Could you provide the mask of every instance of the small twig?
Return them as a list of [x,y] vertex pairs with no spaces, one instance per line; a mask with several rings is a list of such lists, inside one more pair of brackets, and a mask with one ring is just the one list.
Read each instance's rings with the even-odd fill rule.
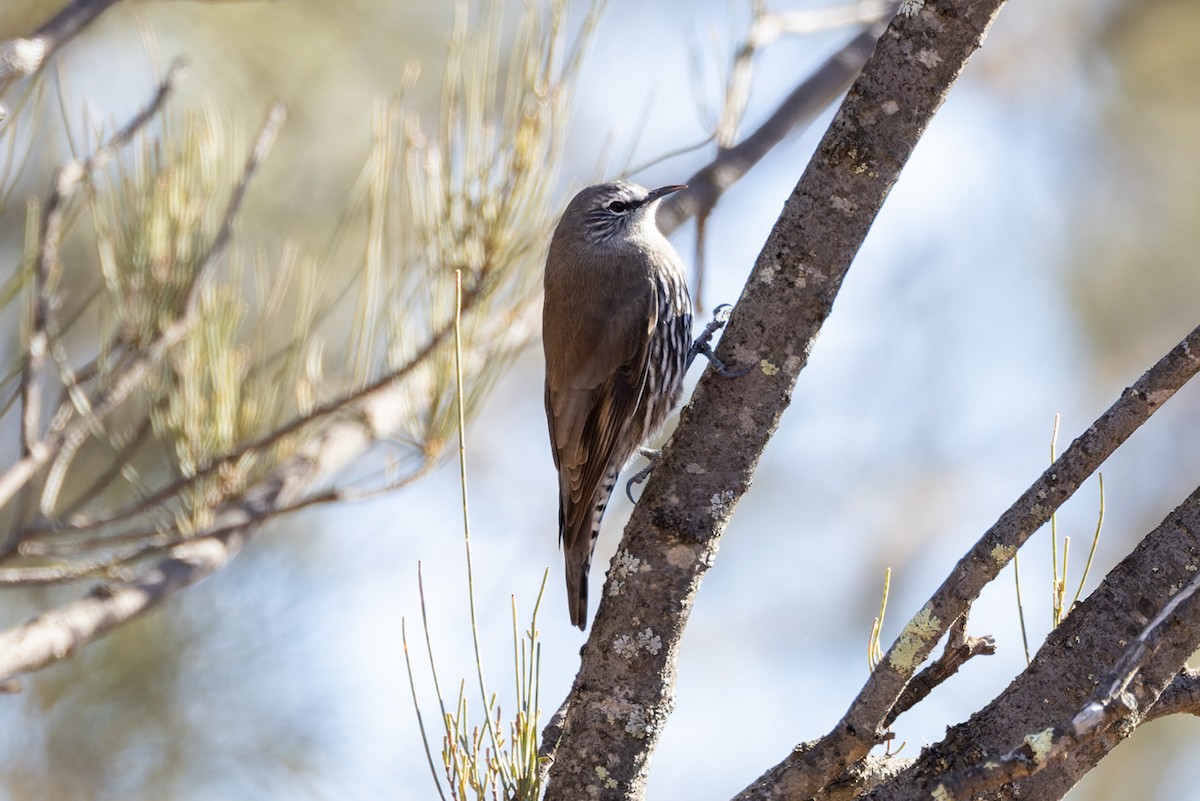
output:
[[127,435],[126,441],[120,445],[110,440],[115,452],[109,466],[98,474],[89,485],[67,504],[60,514],[64,517],[69,517],[95,498],[115,481],[132,462],[134,454],[146,441],[152,430],[151,416],[146,416],[132,435]]
[[0,586],[53,584],[89,577],[112,577],[116,567],[200,538],[225,535],[250,523],[263,523],[281,516],[319,505],[355,503],[402,489],[428,475],[436,464],[433,460],[427,459],[412,471],[383,485],[364,490],[328,488],[287,503],[262,503],[253,493],[262,489],[258,486],[240,497],[231,499],[213,512],[215,523],[198,531],[184,533],[176,521],[155,529],[133,531],[115,535],[75,539],[62,542],[26,541],[20,547],[20,555],[37,558],[66,557],[120,547],[118,551],[103,558],[63,565],[0,569]]
[[[42,520],[29,527],[29,532],[52,531],[81,531],[104,527],[139,517],[178,494],[199,480],[208,477],[249,454],[263,452],[310,425],[343,412],[406,377],[419,367],[454,334],[454,323],[452,318],[431,334],[425,344],[404,363],[363,387],[319,405],[306,414],[299,415],[256,440],[251,441],[215,458],[190,476],[178,479],[131,504],[108,515],[91,517],[77,515],[67,520]],[[463,312],[467,312],[482,295],[479,285],[464,291]]]
[[1147,710],[1146,717],[1147,721],[1173,714],[1188,714],[1200,717],[1200,669],[1185,667],[1162,692],[1156,702]]
[[887,0],[859,0],[844,5],[825,8],[815,8],[783,12],[769,12],[756,19],[751,31],[750,38],[757,46],[762,47],[785,35],[806,35],[826,30],[854,25],[869,24],[885,21],[895,14],[898,3]]
[[182,71],[182,62],[176,62],[159,85],[152,100],[121,129],[83,162],[70,162],[56,170],[45,212],[39,239],[40,244],[35,262],[30,341],[27,347],[27,358],[21,381],[22,408],[22,454],[28,455],[39,439],[42,372],[53,327],[52,317],[56,304],[52,283],[53,274],[59,264],[59,251],[64,234],[63,223],[67,203],[82,182],[96,170],[102,167],[140,131],[161,109]]
[[1070,606],[1073,608],[1081,596],[1087,579],[1090,574],[1103,526],[1105,514],[1105,497],[1103,473],[1097,473],[1099,489],[1099,506],[1097,514],[1097,521],[1088,555],[1075,593]]
[[952,626],[942,655],[935,661],[927,666],[907,685],[884,721],[884,728],[890,728],[898,717],[925,699],[934,689],[955,674],[971,658],[981,655],[993,655],[996,651],[996,644],[993,636],[971,637],[966,635],[967,614],[963,614]]
[[[67,163],[56,171],[41,227],[37,257],[35,261],[30,336],[19,388],[21,403],[21,459],[0,478],[0,485],[10,478],[0,499],[0,506],[5,505],[27,482],[34,472],[55,455],[59,443],[54,436],[41,437],[42,382],[46,355],[50,348],[51,338],[58,335],[53,313],[57,302],[53,287],[53,275],[59,264],[59,252],[64,234],[64,217],[67,204],[82,182],[128,144],[160,110],[173,89],[182,69],[182,62],[176,62],[159,85],[151,101],[121,129],[84,161]],[[16,517],[0,549],[0,555],[11,554],[20,542],[22,509]]]
[[[435,786],[442,801],[446,798],[433,757],[429,739],[420,706],[409,649],[407,637],[406,620],[402,617],[401,622],[402,643],[405,662],[413,704],[424,749]],[[443,722],[445,719],[445,713],[443,708]],[[420,570],[420,563],[418,563],[418,573]]]
[[[55,52],[90,24],[119,0],[74,0],[31,35],[0,42],[0,96],[4,93],[13,83],[38,71]],[[0,116],[4,116],[1,108]]]

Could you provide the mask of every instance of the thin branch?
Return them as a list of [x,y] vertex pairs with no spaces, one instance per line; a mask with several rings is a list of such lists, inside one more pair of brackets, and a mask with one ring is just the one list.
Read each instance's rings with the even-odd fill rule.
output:
[[780,12],[768,12],[756,19],[750,37],[760,48],[785,35],[806,35],[826,30],[860,24],[871,24],[888,19],[895,13],[898,3],[887,0],[858,0],[845,5]]
[[[109,444],[115,449],[108,467],[102,471],[61,510],[61,516],[70,517],[87,504],[94,500],[118,478],[132,461],[135,454],[147,441],[152,431],[152,419],[148,414],[141,422],[134,434],[122,437],[125,441],[118,446],[111,436]],[[46,514],[46,504],[42,503],[42,513]]]
[[996,643],[992,636],[976,637],[966,635],[967,614],[963,614],[952,626],[944,651],[940,657],[921,671],[906,687],[885,719],[883,726],[888,729],[900,715],[914,707],[928,696],[932,690],[953,676],[968,660],[980,655],[993,655],[996,651]]
[[[875,26],[886,21],[895,14],[898,3],[890,0],[862,0],[847,5],[779,13],[769,11],[762,3],[754,3],[753,16],[746,38],[738,48],[726,87],[721,119],[716,128],[715,136],[719,147],[725,149],[733,145],[748,102],[752,81],[754,60],[761,50],[787,35],[807,35],[826,29],[858,25]],[[874,39],[882,32],[882,26],[875,29]]]
[[141,570],[138,576],[116,587],[102,586],[82,599],[46,613],[21,626],[0,633],[0,678],[35,671],[68,656],[71,652],[157,605],[224,566],[267,519],[330,499],[344,500],[337,490],[311,491],[330,480],[380,438],[395,429],[409,403],[403,386],[394,382],[380,386],[357,401],[344,416],[333,421],[240,498],[223,506],[207,529],[188,542],[171,546],[164,556]]
[[[56,301],[52,286],[52,274],[59,266],[59,252],[64,234],[64,217],[67,204],[82,182],[95,170],[102,167],[121,149],[128,145],[141,129],[162,109],[181,72],[182,66],[178,61],[159,85],[151,101],[120,130],[84,161],[67,164],[56,171],[40,231],[38,253],[35,262],[30,336],[18,391],[21,401],[21,458],[0,480],[12,475],[17,480],[11,481],[6,495],[0,499],[0,507],[5,506],[37,470],[55,455],[56,449],[40,434],[43,372],[46,355],[57,332],[54,316]],[[0,548],[0,555],[10,555],[19,543],[25,503],[21,501],[9,532]]]
[[1147,712],[1146,719],[1148,721],[1174,714],[1188,714],[1200,717],[1200,669],[1184,667],[1164,690],[1156,702]]
[[[400,381],[426,362],[428,358],[450,338],[455,327],[452,318],[436,330],[419,350],[405,362],[362,388],[325,402],[306,414],[297,416],[256,440],[244,444],[212,460],[189,476],[181,478],[155,491],[124,508],[105,516],[93,517],[77,515],[65,520],[41,520],[28,527],[27,533],[54,531],[83,531],[107,526],[139,517],[193,485],[197,481],[210,476],[250,454],[261,453],[315,423],[343,412],[387,387]],[[468,311],[483,294],[477,286],[464,293],[463,310]]]
[[70,656],[77,648],[156,606],[168,597],[212,574],[230,560],[244,544],[246,531],[234,531],[223,537],[209,538],[175,548],[169,557],[162,559],[139,581],[120,586],[100,585],[83,598],[42,614],[25,624],[0,632],[0,675],[8,677],[37,670]]
[[795,87],[763,124],[738,144],[719,151],[713,161],[687,179],[688,191],[673,195],[662,202],[657,215],[659,228],[668,235],[702,210],[715,208],[721,195],[791,133],[812,121],[846,90],[861,71],[882,32],[883,25],[874,25],[862,31]]
[[57,14],[41,26],[31,35],[0,42],[0,96],[4,93],[13,83],[38,71],[54,53],[98,18],[102,13],[115,4],[119,0],[73,0]]
[[137,134],[161,109],[182,72],[182,63],[176,62],[158,87],[151,101],[120,130],[83,162],[72,162],[61,167],[55,173],[43,220],[38,255],[35,261],[30,340],[20,386],[23,411],[21,433],[23,455],[28,455],[39,438],[41,419],[42,374],[53,326],[52,317],[56,305],[51,276],[59,265],[59,252],[64,234],[63,222],[67,204],[81,183],[97,169],[101,168],[120,150],[127,146]]

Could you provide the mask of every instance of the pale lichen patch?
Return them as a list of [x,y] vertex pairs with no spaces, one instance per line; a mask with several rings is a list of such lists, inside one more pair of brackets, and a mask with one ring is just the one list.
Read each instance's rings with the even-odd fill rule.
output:
[[616,789],[618,785],[617,781],[612,777],[607,769],[603,766],[596,766],[594,770],[597,777],[602,783],[605,789]]
[[916,53],[914,57],[917,62],[928,68],[933,68],[939,65],[942,61],[941,56],[933,50],[923,49]]
[[694,547],[682,544],[678,544],[671,547],[664,553],[664,557],[668,565],[677,569],[688,569],[693,565],[696,559],[696,552]]
[[915,669],[920,660],[919,653],[927,645],[932,644],[940,635],[940,621],[926,605],[915,615],[904,628],[892,650],[889,660],[894,668],[907,674]]
[[953,796],[949,790],[943,785],[939,784],[930,791],[930,797],[936,801],[953,801]]
[[1017,550],[1014,546],[1000,544],[995,546],[990,552],[991,558],[999,565],[1007,564],[1015,555]]
[[1053,747],[1054,733],[1053,728],[1048,728],[1034,734],[1024,736],[1024,742],[1032,752],[1035,764],[1044,764],[1050,755]]
[[713,494],[710,498],[710,515],[715,518],[722,515],[735,498],[734,492],[730,490],[726,490],[721,492]]
[[643,739],[655,729],[652,721],[646,714],[644,709],[640,707],[635,707],[630,713],[624,728],[627,733],[638,739]]
[[[830,203],[833,209],[848,214],[854,214],[857,210],[857,204],[845,197],[835,195],[830,197]],[[855,174],[860,174],[868,169],[865,165],[856,165],[855,170]]]

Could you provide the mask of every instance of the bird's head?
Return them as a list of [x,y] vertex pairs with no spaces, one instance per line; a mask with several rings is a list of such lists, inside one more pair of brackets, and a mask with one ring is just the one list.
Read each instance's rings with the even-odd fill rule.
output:
[[688,188],[684,185],[670,185],[651,190],[632,182],[616,181],[586,187],[572,199],[563,216],[563,222],[592,244],[617,243],[638,235],[656,234],[655,213],[659,200],[667,195]]

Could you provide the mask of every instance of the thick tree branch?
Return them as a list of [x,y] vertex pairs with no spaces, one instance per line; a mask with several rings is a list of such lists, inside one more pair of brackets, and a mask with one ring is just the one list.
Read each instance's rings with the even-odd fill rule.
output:
[[1196,573],[1184,589],[1176,593],[1130,645],[1107,680],[1101,682],[1091,699],[1064,725],[1057,725],[1025,736],[1021,745],[996,759],[991,759],[951,775],[940,783],[952,798],[964,798],[1035,774],[1109,728],[1119,719],[1139,711],[1138,699],[1129,691],[1129,687],[1149,660],[1165,642],[1168,634],[1165,623],[1186,621],[1187,609],[1200,586],[1200,573]]
[[[727,364],[756,366],[751,374],[734,381],[705,374],[634,513],[614,562],[575,683],[546,798],[641,798],[649,759],[670,710],[680,637],[702,576],[714,560],[718,541],[787,405],[796,380],[852,260],[911,151],[969,57],[979,44],[1003,0],[944,0],[893,21],[849,93],[762,250],[721,343],[720,355]],[[807,798],[863,754],[878,737],[877,726],[853,735],[845,748],[825,753],[810,782],[796,785]]]

